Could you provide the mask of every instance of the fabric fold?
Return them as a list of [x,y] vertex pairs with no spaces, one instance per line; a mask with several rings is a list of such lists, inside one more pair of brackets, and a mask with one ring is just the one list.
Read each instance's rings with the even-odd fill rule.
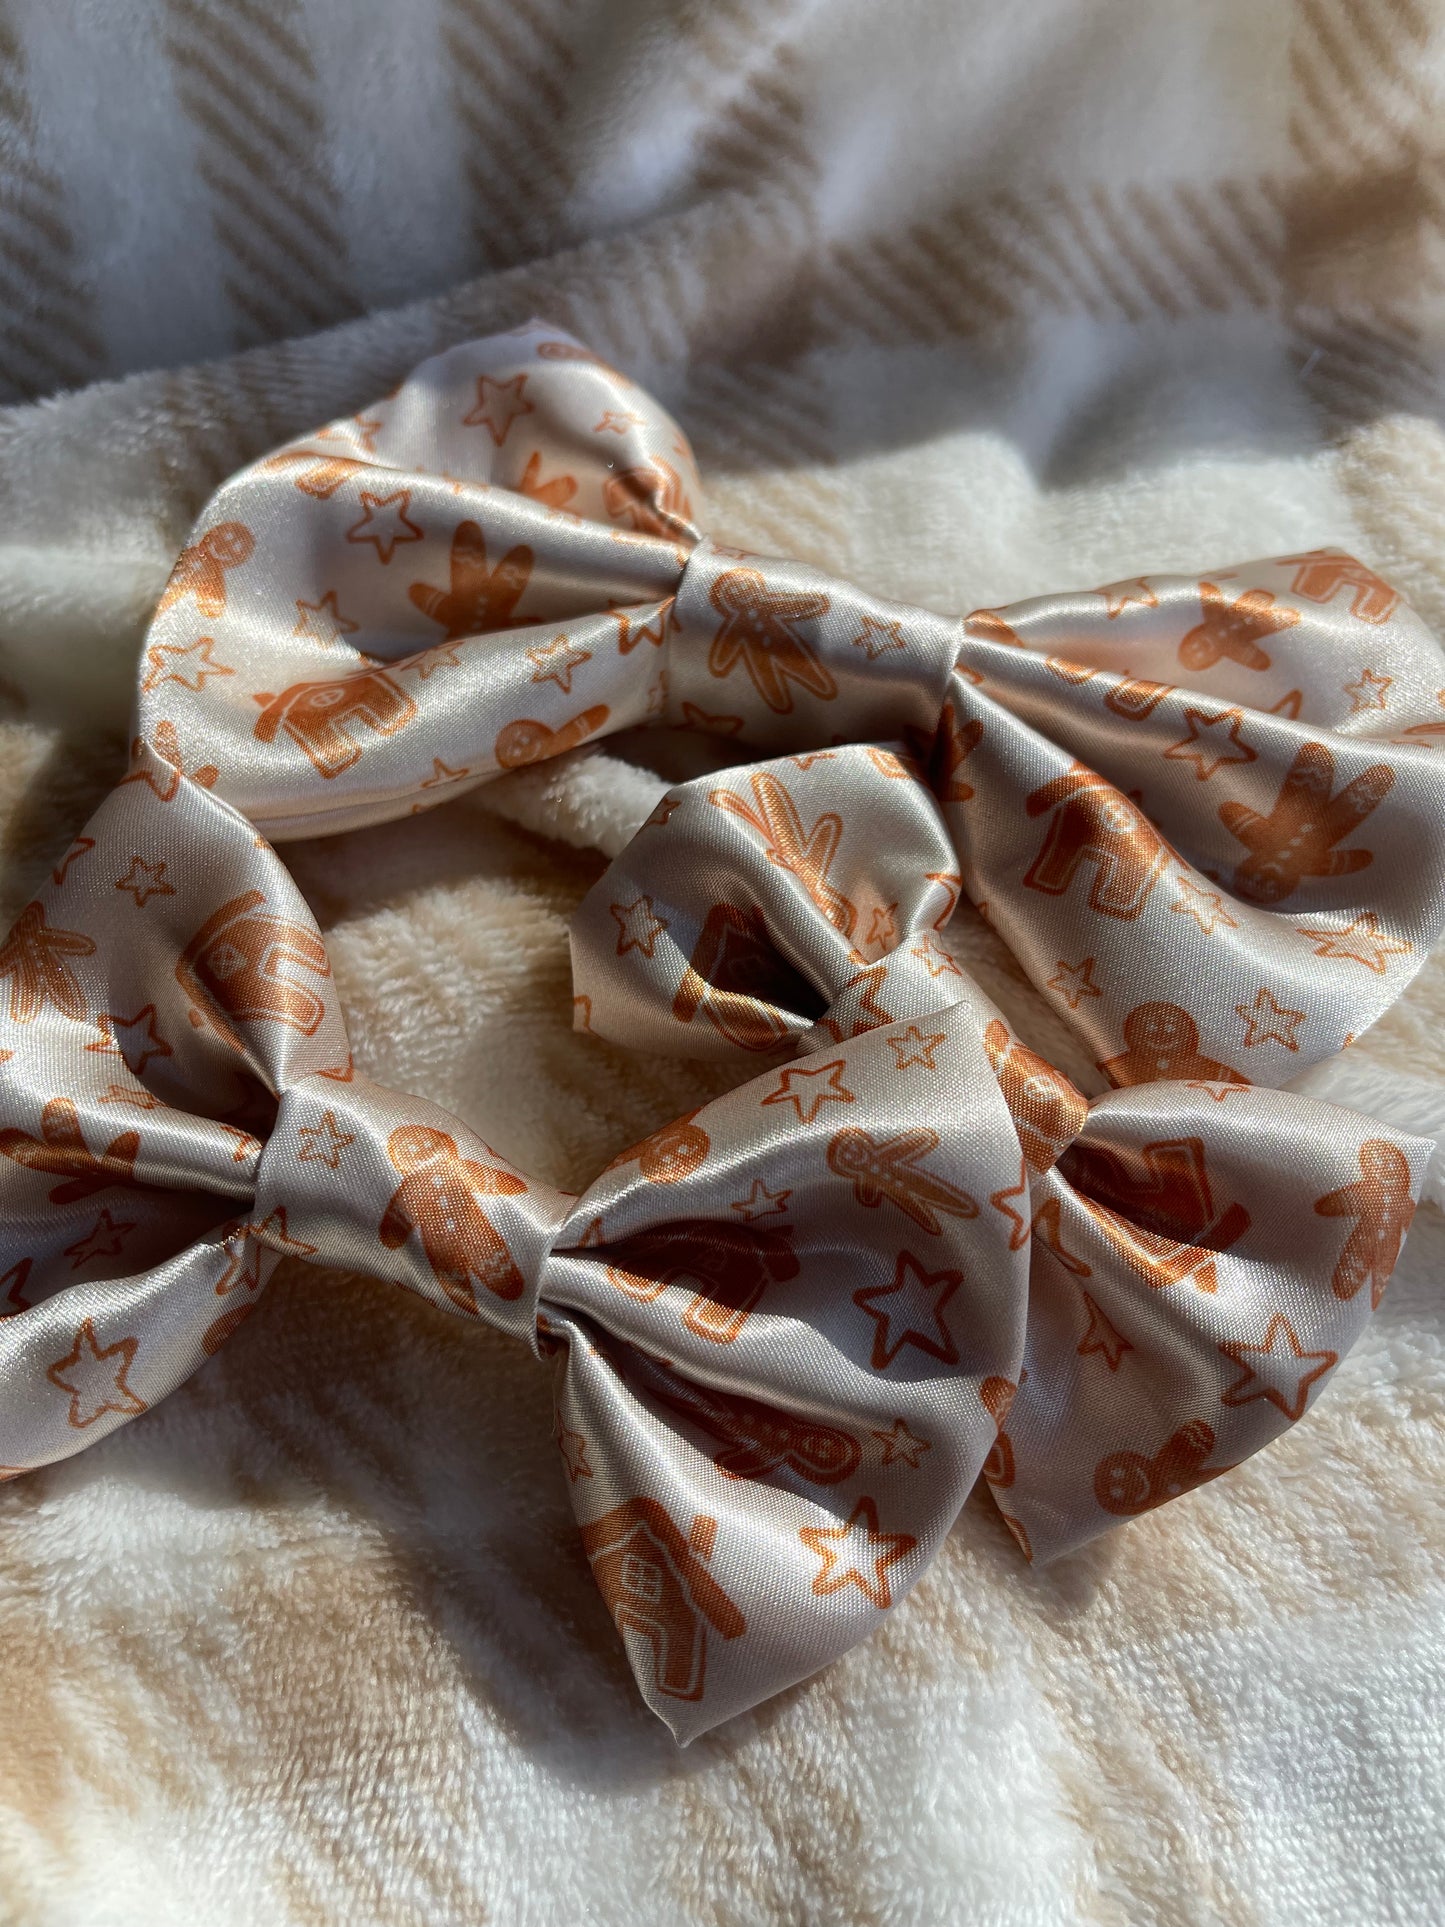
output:
[[760,750],[826,756],[843,742],[901,743],[936,798],[954,855],[939,865],[988,916],[1042,994],[1126,1080],[1203,1059],[1276,1084],[1339,1051],[1401,993],[1445,929],[1445,656],[1393,588],[1353,556],[1325,548],[1193,575],[1156,574],[950,617],[883,600],[806,564],[728,549],[704,535],[700,485],[686,436],[651,396],[563,332],[539,321],[425,361],[389,397],[250,466],[216,492],[177,563],[141,652],[136,743],[236,805],[273,840],[334,833],[424,810],[477,785],[646,723],[709,732],[744,759]]
[[249,1317],[281,1257],[348,1267],[409,1288],[450,1313],[505,1330],[553,1362],[557,1445],[586,1552],[647,1701],[684,1740],[804,1677],[867,1635],[915,1583],[980,1475],[1027,1553],[1047,1558],[1234,1465],[1302,1415],[1367,1318],[1396,1260],[1428,1145],[1311,1099],[1230,1086],[1154,1084],[1089,1103],[948,972],[916,979],[913,1015],[833,1034],[623,1152],[578,1198],[531,1180],[461,1121],[422,1098],[381,1089],[358,1072],[315,919],[274,853],[230,803],[144,751],[0,948],[0,1469],[7,1478],[69,1455],[150,1410]]
[[[1386,937],[1376,912],[1359,912],[1352,937],[1336,906],[1364,863],[1282,905],[1233,894],[1222,877],[1199,870],[1148,826],[1151,914],[1125,918],[1069,900],[1080,848],[1101,807],[1094,777],[1066,775],[1035,793],[1046,800],[1032,821],[1023,808],[1002,817],[971,798],[951,807],[904,745],[859,744],[752,765],[672,788],[584,901],[571,925],[580,1021],[614,1041],[704,1059],[813,1044],[929,1007],[943,981],[958,987],[960,973],[943,934],[966,889],[1058,1012],[1092,1046],[1100,1073],[1118,1087],[1169,1078],[1280,1085],[1344,1049],[1394,1002],[1422,960],[1412,944]],[[1125,871],[1094,869],[1100,895],[1117,910]],[[1128,835],[1145,840],[1134,804]],[[998,856],[1006,841],[1015,847],[1011,866]]]

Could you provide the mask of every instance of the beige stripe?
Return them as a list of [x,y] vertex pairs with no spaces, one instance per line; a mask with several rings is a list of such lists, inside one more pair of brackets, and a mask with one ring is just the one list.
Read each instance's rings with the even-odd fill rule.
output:
[[92,379],[103,367],[106,351],[93,322],[93,295],[82,279],[60,179],[40,158],[36,120],[28,92],[23,48],[8,14],[0,10],[0,150],[5,154],[5,171],[0,180],[0,401],[24,400]]
[[359,307],[349,269],[340,196],[328,167],[320,80],[300,30],[299,0],[227,0],[224,7],[197,0],[162,0],[164,42],[179,103],[196,136],[196,173],[210,196],[213,235],[224,266],[222,278],[238,347],[325,326],[354,314]]
[[557,131],[571,118],[570,82],[575,56],[570,40],[551,16],[567,14],[557,0],[445,0],[441,42],[453,72],[453,103],[463,142],[462,168],[477,269],[495,271],[555,249],[561,238],[561,214],[572,185],[572,170]]

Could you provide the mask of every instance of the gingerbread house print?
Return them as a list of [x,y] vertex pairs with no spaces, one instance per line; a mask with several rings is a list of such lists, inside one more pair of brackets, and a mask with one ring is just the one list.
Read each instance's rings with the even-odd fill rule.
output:
[[642,1663],[650,1668],[656,1691],[671,1698],[697,1701],[703,1694],[709,1631],[732,1640],[747,1631],[744,1616],[706,1569],[716,1538],[716,1520],[699,1514],[685,1537],[660,1502],[645,1496],[624,1502],[582,1529],[582,1541],[598,1586],[642,1678]]

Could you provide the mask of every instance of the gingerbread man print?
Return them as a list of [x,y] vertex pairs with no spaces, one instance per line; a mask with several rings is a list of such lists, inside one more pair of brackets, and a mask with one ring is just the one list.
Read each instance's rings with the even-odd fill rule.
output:
[[530,580],[535,559],[532,549],[519,544],[506,551],[494,567],[489,566],[484,534],[478,524],[465,520],[455,529],[450,552],[450,587],[445,591],[424,583],[412,583],[407,591],[410,601],[424,614],[444,627],[444,644],[516,625],[516,607]]
[[377,1233],[386,1248],[398,1250],[415,1230],[439,1287],[463,1312],[477,1312],[473,1281],[503,1300],[517,1299],[525,1283],[508,1247],[487,1216],[482,1201],[488,1197],[520,1195],[526,1184],[511,1172],[463,1158],[453,1136],[428,1126],[408,1125],[392,1130],[387,1141],[388,1157],[403,1180],[388,1202]]
[[1119,1450],[1101,1459],[1094,1475],[1094,1495],[1101,1508],[1116,1516],[1134,1516],[1190,1491],[1220,1475],[1231,1467],[1206,1467],[1205,1462],[1216,1447],[1215,1430],[1203,1419],[1192,1419],[1172,1434],[1151,1458],[1136,1450]]
[[94,955],[96,946],[86,934],[48,926],[42,904],[33,901],[22,911],[8,939],[0,947],[0,983],[9,980],[9,1015],[16,1024],[34,1023],[49,1003],[67,1017],[82,1020],[86,1011],[85,995],[66,958]]
[[831,604],[827,595],[819,593],[786,594],[770,591],[761,572],[750,568],[735,568],[722,573],[710,588],[710,601],[723,618],[710,647],[709,668],[714,677],[725,678],[741,663],[763,701],[777,714],[790,713],[795,705],[790,682],[824,700],[835,698],[838,688],[830,671],[820,662],[812,644],[797,632],[795,624],[825,616]]
[[1098,1066],[1116,1087],[1149,1083],[1162,1079],[1247,1085],[1249,1080],[1230,1067],[1200,1051],[1198,1026],[1192,1015],[1180,1005],[1160,1000],[1137,1005],[1123,1020],[1122,1029],[1126,1050]]
[[1372,1307],[1377,1309],[1396,1264],[1414,1212],[1409,1164],[1399,1149],[1384,1139],[1366,1140],[1359,1152],[1361,1178],[1318,1198],[1313,1209],[1321,1216],[1353,1218],[1354,1224],[1331,1278],[1336,1297],[1349,1301],[1366,1283],[1370,1287]]
[[227,609],[226,573],[250,560],[256,544],[250,528],[238,521],[225,521],[204,532],[196,542],[180,552],[156,609],[158,616],[192,596],[201,614],[210,619],[220,618]]
[[1269,906],[1286,900],[1307,880],[1352,875],[1373,863],[1373,851],[1358,848],[1340,849],[1335,846],[1364,822],[1387,796],[1394,783],[1394,772],[1385,764],[1372,765],[1332,796],[1335,768],[1334,753],[1323,743],[1307,743],[1298,750],[1271,812],[1265,816],[1236,801],[1221,805],[1219,818],[1250,854],[1235,869],[1234,890],[1248,901]]
[[29,1168],[62,1178],[49,1192],[49,1202],[59,1205],[72,1204],[114,1186],[134,1188],[139,1185],[134,1168],[140,1145],[140,1134],[132,1129],[119,1134],[98,1154],[91,1151],[85,1140],[76,1105],[67,1096],[50,1099],[42,1109],[40,1138],[11,1127],[0,1132],[0,1154]]
[[1206,581],[1199,584],[1203,621],[1184,636],[1179,645],[1180,663],[1194,671],[1210,670],[1225,657],[1249,669],[1264,671],[1271,667],[1271,659],[1261,644],[1272,635],[1299,623],[1299,611],[1276,604],[1272,593],[1257,588],[1248,591],[1232,604],[1219,586]]

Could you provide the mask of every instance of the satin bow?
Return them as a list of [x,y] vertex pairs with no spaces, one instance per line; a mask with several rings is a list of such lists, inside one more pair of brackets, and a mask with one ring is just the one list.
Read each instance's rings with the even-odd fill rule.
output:
[[[1360,1327],[1395,1260],[1427,1146],[1330,1106],[1280,1093],[1160,1083],[1088,1103],[975,1001],[950,1002],[951,978],[934,1008],[778,1066],[625,1152],[579,1199],[529,1181],[454,1116],[357,1073],[316,923],[278,859],[230,805],[142,750],[137,768],[101,808],[0,949],[0,1268],[0,1457],[6,1477],[66,1456],[142,1413],[187,1377],[248,1316],[282,1254],[368,1272],[507,1331],[555,1360],[556,1438],[587,1555],[648,1702],[684,1740],[815,1670],[869,1632],[923,1570],[981,1470],[1024,1547],[1047,1557],[1230,1467],[1300,1415]],[[1167,1229],[1175,1194],[1190,1185],[1205,1214],[1189,1244]]]
[[155,753],[236,804],[273,839],[328,833],[398,816],[632,724],[665,721],[776,749],[824,749],[840,741],[906,739],[938,797],[956,854],[941,861],[1103,1061],[1144,1063],[1165,1076],[1185,1054],[1140,1031],[1139,1006],[1170,1005],[1201,1056],[1260,1082],[1279,1082],[1343,1047],[1398,996],[1445,927],[1444,659],[1419,620],[1388,585],[1352,557],[1327,549],[1192,577],[1156,575],[952,619],[875,598],[810,566],[726,550],[698,534],[700,494],[689,444],[652,398],[559,330],[538,323],[425,361],[389,398],[261,460],[218,490],[176,566],[142,650],[138,734]]

